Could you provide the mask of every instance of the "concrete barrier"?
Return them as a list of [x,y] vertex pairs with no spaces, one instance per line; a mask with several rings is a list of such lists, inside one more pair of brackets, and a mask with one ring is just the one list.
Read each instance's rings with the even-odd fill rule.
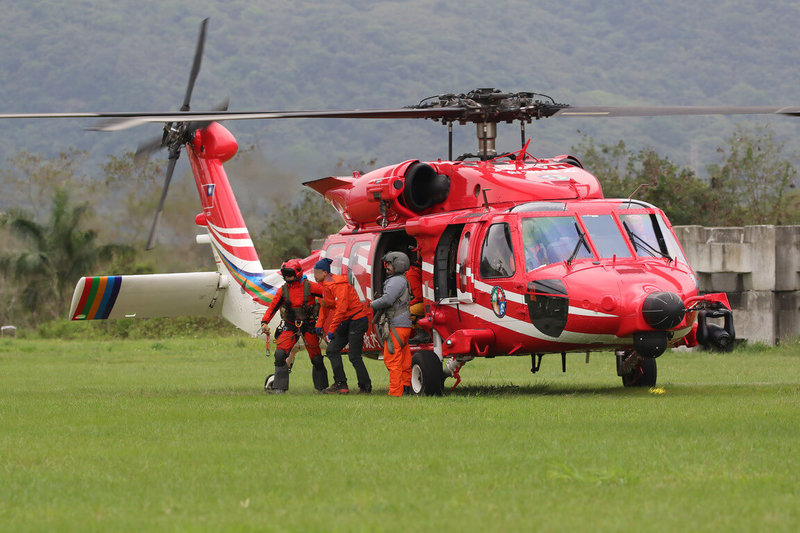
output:
[[773,345],[777,342],[800,337],[800,226],[779,226],[761,225],[753,226],[720,228],[696,226],[675,226],[674,230],[697,276],[700,292],[726,292],[733,308],[737,338]]

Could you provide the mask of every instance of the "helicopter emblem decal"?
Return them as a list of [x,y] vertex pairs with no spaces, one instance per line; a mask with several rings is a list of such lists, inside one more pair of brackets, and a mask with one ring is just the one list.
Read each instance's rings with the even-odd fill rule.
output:
[[502,288],[498,286],[494,286],[491,293],[491,302],[492,308],[495,314],[499,318],[505,317],[507,305],[505,293]]

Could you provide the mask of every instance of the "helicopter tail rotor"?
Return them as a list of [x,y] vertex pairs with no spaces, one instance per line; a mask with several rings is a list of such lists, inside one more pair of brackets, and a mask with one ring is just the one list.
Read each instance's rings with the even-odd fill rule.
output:
[[170,149],[169,161],[167,169],[166,176],[162,192],[148,239],[146,247],[146,250],[151,250],[155,244],[155,238],[158,226],[159,225],[164,205],[168,190],[180,152],[180,146],[177,150]]
[[[135,154],[134,159],[137,164],[145,162],[153,152],[165,148],[169,150],[167,171],[159,202],[146,246],[146,250],[151,250],[155,245],[156,235],[172,176],[183,145],[190,141],[195,131],[208,125],[210,121],[194,121],[190,122],[166,122],[161,137],[144,143],[139,146]],[[180,112],[190,112],[190,102],[195,83],[201,67],[208,17],[201,22],[191,72]],[[227,99],[221,106],[223,110],[227,110],[228,104]]]
[[[170,146],[166,141],[167,133],[166,128],[164,134],[153,138],[140,144],[137,149],[134,156],[134,160],[137,165],[141,165],[145,163],[153,153]],[[187,123],[185,136],[187,141],[191,138],[195,131],[206,127],[214,121],[207,120],[202,121],[195,121]],[[227,98],[222,102],[210,110],[212,111],[227,111],[229,104],[229,98]]]

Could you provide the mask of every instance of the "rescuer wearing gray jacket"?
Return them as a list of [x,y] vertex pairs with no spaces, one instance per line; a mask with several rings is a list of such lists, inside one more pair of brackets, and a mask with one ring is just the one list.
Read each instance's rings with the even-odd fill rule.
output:
[[389,396],[402,396],[405,387],[410,387],[411,377],[411,354],[408,341],[413,328],[409,311],[410,293],[409,286],[405,274],[410,265],[409,257],[401,252],[389,252],[383,258],[383,265],[388,276],[383,285],[383,294],[371,302],[376,328],[384,342],[384,362],[390,374]]

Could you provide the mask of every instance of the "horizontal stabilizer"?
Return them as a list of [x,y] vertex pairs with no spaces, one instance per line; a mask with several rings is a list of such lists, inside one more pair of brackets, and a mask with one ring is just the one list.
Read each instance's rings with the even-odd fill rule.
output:
[[303,183],[303,185],[308,187],[325,196],[328,191],[334,189],[345,189],[352,186],[352,178],[332,177],[327,177],[309,181]]
[[70,319],[75,320],[169,317],[189,315],[196,316],[213,316],[220,315],[225,291],[220,289],[221,275],[217,272],[195,272],[190,273],[114,276],[97,276],[81,278],[76,285],[70,309]]

